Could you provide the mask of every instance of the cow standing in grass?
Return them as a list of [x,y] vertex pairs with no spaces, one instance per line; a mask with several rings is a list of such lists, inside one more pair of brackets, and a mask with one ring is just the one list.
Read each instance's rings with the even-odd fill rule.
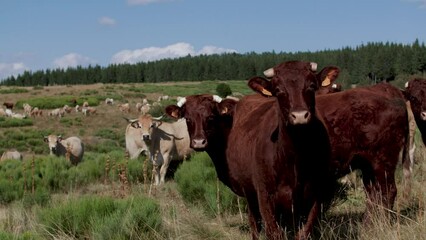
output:
[[153,118],[151,115],[142,115],[137,119],[129,120],[132,127],[141,130],[141,139],[148,146],[150,158],[154,166],[155,170],[154,174],[155,176],[155,185],[164,184],[167,170],[171,161],[180,161],[186,159],[193,151],[190,147],[189,137],[186,123],[183,119],[172,123],[163,122],[158,119]]
[[71,163],[75,165],[82,161],[84,153],[84,146],[80,138],[73,136],[63,140],[62,136],[53,135],[49,135],[44,137],[44,142],[48,143],[49,148],[50,152],[50,155],[63,156],[70,160]]

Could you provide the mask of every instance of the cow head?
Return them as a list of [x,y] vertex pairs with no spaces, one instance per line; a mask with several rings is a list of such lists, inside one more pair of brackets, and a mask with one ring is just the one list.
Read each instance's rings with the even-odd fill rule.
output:
[[54,135],[50,135],[48,136],[44,136],[44,142],[48,143],[49,148],[51,156],[57,153],[57,149],[58,145],[62,140],[63,139],[61,135],[58,136]]
[[153,129],[157,128],[163,123],[160,121],[161,117],[155,118],[148,114],[145,115],[141,115],[138,119],[127,119],[129,123],[130,123],[132,127],[137,128],[141,130],[141,139],[144,141],[150,141],[151,139]]
[[166,107],[166,113],[173,118],[177,119],[181,118],[185,118],[187,125],[190,138],[191,139],[190,144],[191,148],[198,151],[203,151],[208,147],[209,139],[214,139],[221,130],[222,118],[232,116],[237,101],[232,99],[223,99],[215,95],[203,94],[205,95],[194,95],[181,98],[176,105],[170,105]]
[[278,65],[265,71],[264,74],[268,79],[260,77],[254,77],[249,80],[248,85],[255,91],[266,97],[276,97],[282,114],[285,120],[286,124],[296,125],[309,123],[313,115],[315,115],[315,92],[324,81],[329,84],[337,78],[338,72],[335,67],[328,67],[323,69],[320,73],[316,74],[317,64],[312,62],[290,61]]
[[319,77],[321,84],[317,92],[316,91],[316,95],[321,95],[333,93],[342,91],[342,88],[341,84],[335,83],[334,84],[335,81],[338,77],[340,72],[339,68],[332,66],[328,66],[330,67],[326,67],[320,71],[317,75]]
[[426,79],[414,79],[406,83],[405,87],[406,87],[404,94],[406,99],[410,101],[411,107],[414,115],[417,120],[426,121]]

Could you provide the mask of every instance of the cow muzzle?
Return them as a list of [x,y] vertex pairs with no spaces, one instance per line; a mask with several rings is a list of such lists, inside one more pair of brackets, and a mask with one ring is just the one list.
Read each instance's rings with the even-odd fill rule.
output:
[[148,135],[143,135],[142,138],[144,141],[149,141],[150,140],[150,136]]
[[289,120],[290,124],[295,125],[303,124],[307,124],[310,120],[311,119],[311,115],[309,111],[292,111],[289,116]]
[[206,148],[206,147],[208,143],[207,139],[193,139],[191,142],[191,148],[195,149],[195,150],[199,149],[203,149]]
[[426,111],[422,111],[420,115],[422,120],[425,121],[426,121]]

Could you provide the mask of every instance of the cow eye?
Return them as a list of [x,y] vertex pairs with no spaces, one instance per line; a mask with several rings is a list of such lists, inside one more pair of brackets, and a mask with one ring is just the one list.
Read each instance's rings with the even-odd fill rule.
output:
[[313,91],[317,90],[317,85],[315,83],[311,83],[307,89],[309,91]]

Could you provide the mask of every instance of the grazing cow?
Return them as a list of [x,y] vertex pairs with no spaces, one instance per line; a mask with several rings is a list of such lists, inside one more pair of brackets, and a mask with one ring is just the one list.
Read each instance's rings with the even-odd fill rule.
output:
[[3,153],[0,160],[1,161],[8,159],[22,160],[22,154],[18,151],[14,149],[10,150],[8,150]]
[[66,112],[62,109],[64,108],[58,108],[51,110],[48,114],[48,116],[56,117],[60,118],[64,117],[65,113]]
[[114,100],[111,98],[106,98],[105,100],[105,104],[109,105],[113,105]]
[[136,113],[137,112],[141,112],[141,108],[143,105],[143,104],[139,102],[135,104]]
[[82,107],[88,107],[89,105],[89,104],[86,100],[84,103],[83,101]]
[[13,109],[14,105],[14,103],[10,102],[4,102],[3,104],[6,108],[7,109]]
[[194,95],[185,97],[181,97],[176,105],[170,105],[166,107],[166,113],[171,117],[177,119],[184,118],[187,124],[190,141],[190,147],[196,151],[206,151],[209,155],[213,162],[219,179],[226,185],[231,188],[228,171],[228,167],[225,154],[229,132],[232,126],[232,117],[237,101],[230,99],[223,99],[215,95],[204,94],[202,95]]
[[23,119],[27,118],[27,115],[26,114],[18,113],[12,113],[11,118],[19,119]]
[[169,98],[169,96],[167,95],[161,95],[163,96],[159,96],[157,101],[160,102],[163,100],[168,100]]
[[120,111],[126,113],[130,113],[130,107],[129,103],[124,103],[126,104],[119,104],[118,107]]
[[50,155],[63,156],[70,160],[71,163],[75,165],[82,161],[84,150],[84,146],[80,138],[74,136],[64,139],[60,136],[54,135],[44,136],[44,141],[48,144],[50,151]]
[[32,108],[31,105],[27,104],[29,103],[24,103],[23,105],[24,113],[27,115],[31,115]]
[[42,110],[37,107],[34,107],[31,112],[30,115],[31,116],[35,116],[33,117],[38,116],[42,116],[43,112]]
[[71,109],[68,105],[64,105],[62,109],[63,109],[63,111],[67,113],[71,113],[72,109],[72,107]]
[[[272,78],[271,82],[258,76],[249,80],[249,86],[262,95],[257,94],[244,97],[236,105],[235,109],[230,108],[233,113],[232,129],[225,117],[225,124],[230,129],[227,146],[223,150],[227,156],[215,168],[223,170],[217,174],[237,195],[246,197],[249,210],[249,220],[253,239],[258,239],[260,231],[264,226],[267,239],[280,239],[284,238],[280,225],[291,229],[295,226],[300,227],[296,239],[308,238],[314,223],[322,210],[322,204],[328,202],[334,193],[335,184],[332,174],[328,171],[330,155],[330,146],[326,130],[315,111],[315,91],[320,83],[319,75],[315,74],[316,63],[294,62],[283,63],[264,73]],[[196,120],[190,131],[207,126]],[[207,118],[207,122],[215,120],[203,115],[207,110],[193,113]],[[192,144],[204,144],[200,138]],[[186,105],[181,108],[186,112]]]
[[335,173],[337,178],[346,175],[352,170],[361,169],[364,186],[368,197],[366,215],[367,220],[372,208],[376,205],[392,208],[396,194],[395,171],[399,158],[401,150],[403,150],[403,162],[408,161],[408,116],[405,101],[400,90],[387,83],[381,83],[373,86],[351,89],[338,93],[316,96],[317,107],[322,115],[329,134],[332,150],[332,169]]
[[407,82],[405,88],[404,94],[406,99],[409,100],[416,124],[420,131],[422,136],[423,143],[426,144],[426,79],[417,78]]
[[[131,159],[137,159],[140,155],[141,153],[145,153],[148,157],[149,153],[149,150],[146,144],[142,139],[142,129],[140,128],[135,128],[130,124],[128,124],[126,128],[125,135],[126,151],[129,155],[130,160]],[[125,120],[129,121],[126,117]]]
[[151,105],[150,104],[146,104],[144,105],[140,108],[140,111],[142,115],[148,114],[151,108]]
[[87,116],[88,115],[92,115],[97,113],[97,109],[93,107],[89,107],[91,106],[87,107],[83,107],[82,109],[82,113]]
[[162,122],[154,118],[150,115],[141,115],[138,119],[130,120],[129,121],[133,127],[141,130],[141,138],[149,148],[149,152],[150,158],[153,163],[155,170],[155,185],[164,184],[167,170],[169,165],[172,160],[184,160],[190,155],[193,150],[190,148],[189,137],[186,123],[183,119],[172,123]]

